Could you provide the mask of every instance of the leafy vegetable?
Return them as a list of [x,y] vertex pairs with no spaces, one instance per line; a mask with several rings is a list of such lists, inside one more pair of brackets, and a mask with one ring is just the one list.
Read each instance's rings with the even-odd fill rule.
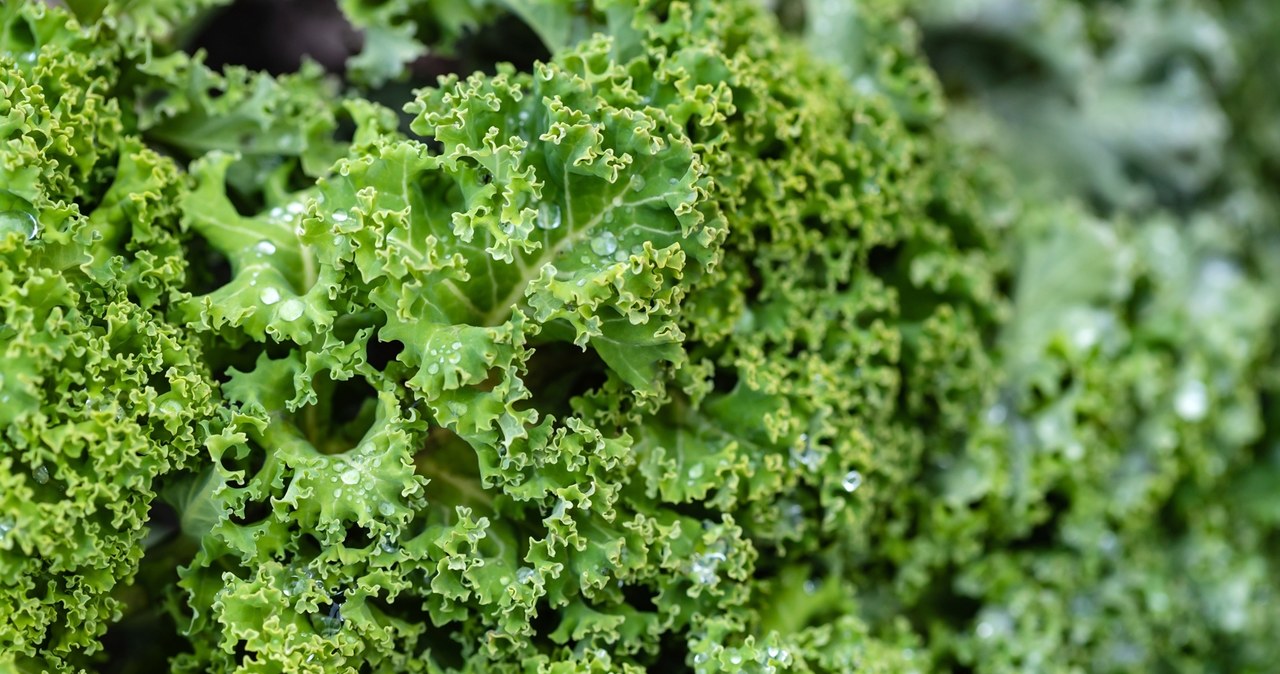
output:
[[[0,17],[0,176],[0,613],[0,664],[18,671],[706,672],[1266,670],[1278,617],[1264,599],[1273,590],[1276,304],[1274,143],[1242,134],[1274,101],[1239,62],[1268,55],[1267,29],[1242,2],[1214,15],[1191,1],[1089,9],[1057,3],[988,26],[971,3],[819,0],[776,8],[805,22],[792,35],[759,3],[630,0],[433,3],[339,3],[365,41],[339,78],[313,63],[277,76],[180,51],[218,7],[157,2],[7,5]],[[1115,124],[1115,108],[1149,116],[1153,108],[1195,112],[1205,126],[1138,137]],[[1035,62],[1034,78],[1007,85],[970,43],[970,29]],[[389,108],[425,59],[455,56],[481,71],[446,75]],[[524,69],[485,50],[532,34],[551,55]],[[1058,141],[1019,156],[1019,139],[1048,129]],[[1214,49],[1239,34],[1238,55]]]

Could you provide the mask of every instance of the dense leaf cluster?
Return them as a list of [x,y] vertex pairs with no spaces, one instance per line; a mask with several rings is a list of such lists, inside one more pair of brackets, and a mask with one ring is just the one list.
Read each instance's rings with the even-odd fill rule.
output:
[[[20,671],[471,672],[1264,671],[1276,657],[1277,415],[1280,236],[1274,195],[1280,144],[1258,121],[1280,104],[1267,84],[1279,28],[1265,7],[1154,0],[1086,8],[1063,1],[1015,11],[997,0],[779,2],[627,0],[340,1],[365,41],[340,80],[313,63],[278,77],[180,51],[214,3],[130,2],[11,3],[0,9],[0,608],[0,665]],[[425,53],[462,54],[484,70],[443,77],[387,108]],[[489,59],[482,47],[510,30],[533,34],[551,54],[525,70]]]

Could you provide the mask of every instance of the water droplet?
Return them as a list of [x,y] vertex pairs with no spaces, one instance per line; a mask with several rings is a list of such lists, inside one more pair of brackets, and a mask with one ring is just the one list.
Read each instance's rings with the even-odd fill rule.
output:
[[804,584],[804,591],[808,594],[816,594],[819,588],[819,585],[817,581],[813,579],[807,579]]
[[329,614],[320,617],[321,632],[322,636],[329,637],[334,636],[340,632],[342,628],[344,620],[340,613],[340,605],[335,603],[330,610]]
[[269,211],[268,215],[270,219],[277,220],[284,220],[286,214],[283,208],[279,207],[274,207]]
[[998,403],[991,406],[986,412],[985,418],[987,422],[993,425],[998,425],[1004,422],[1007,417],[1007,408],[1002,403]]
[[395,512],[395,508],[393,504],[384,501],[379,504],[378,509],[379,514],[385,517],[391,517]]
[[631,176],[629,183],[631,189],[637,192],[642,191],[646,185],[646,179],[642,176],[638,174]]
[[16,232],[28,240],[34,239],[38,232],[38,224],[34,215],[25,211],[9,210],[0,212],[0,238]]
[[522,110],[518,114],[518,119],[522,122],[529,120],[529,115],[528,111]]
[[851,493],[858,489],[863,480],[861,473],[856,470],[850,470],[843,478],[841,485],[844,490]]
[[522,567],[516,571],[516,575],[517,581],[522,584],[527,584],[535,577],[535,572],[532,568],[526,567]]
[[1197,380],[1192,380],[1183,384],[1176,394],[1174,404],[1177,415],[1185,421],[1194,422],[1202,420],[1208,412],[1208,397],[1206,389],[1203,383]]
[[735,665],[739,665],[742,661],[742,657],[737,653],[733,653],[729,659],[731,664]]
[[696,464],[688,469],[688,477],[692,480],[696,480],[703,476],[704,470],[704,466],[701,464]]
[[720,552],[709,552],[704,554],[696,555],[690,564],[690,573],[697,582],[703,584],[713,584],[719,580],[717,569],[720,563],[726,559],[725,555]]
[[305,592],[313,585],[314,576],[311,570],[308,569],[300,572],[296,571],[290,574],[290,580],[283,589],[286,596],[291,596]]
[[462,348],[462,343],[460,342],[456,342],[452,343],[451,348],[455,350],[458,350]]
[[390,535],[383,535],[379,541],[379,548],[386,553],[395,553],[398,549]]
[[561,224],[561,211],[557,204],[543,201],[539,208],[539,212],[536,223],[539,228],[548,231],[557,229]]
[[302,214],[305,208],[301,202],[295,202],[288,203],[286,209],[290,214],[297,215]]
[[274,254],[277,250],[275,245],[271,242],[267,240],[262,240],[255,245],[254,249],[259,255],[268,256]]
[[800,465],[812,471],[817,470],[821,462],[821,457],[817,451],[813,448],[811,439],[807,433],[803,433],[798,437],[800,447],[793,447],[791,451],[791,458],[794,465]]
[[1077,326],[1072,335],[1072,342],[1077,349],[1082,351],[1086,351],[1092,348],[1098,341],[1100,335],[1098,326],[1090,322]]
[[355,468],[351,468],[341,473],[341,481],[345,484],[350,485],[354,485],[358,483],[360,479],[360,472]]
[[694,656],[693,660],[694,664],[703,664],[707,662],[709,658],[708,654],[703,652],[699,652]]
[[985,640],[996,636],[1009,634],[1013,628],[1013,621],[1011,616],[1002,610],[984,611],[984,617],[975,628],[975,632],[978,638]]
[[1076,441],[1072,441],[1064,448],[1064,455],[1068,460],[1077,461],[1083,457],[1085,451],[1083,445]]
[[292,321],[301,317],[304,312],[305,306],[303,302],[295,298],[292,298],[285,301],[279,308],[278,313],[280,318],[287,321]]
[[439,364],[435,363],[431,363],[427,368],[428,373],[433,375],[439,373]]
[[272,287],[267,287],[262,290],[259,297],[262,303],[268,306],[273,305],[280,300],[280,295],[278,290]]
[[591,245],[592,251],[601,256],[611,255],[618,249],[618,242],[616,236],[611,232],[606,231],[593,238]]
[[331,218],[334,222],[341,223],[348,221],[348,216],[346,212],[341,211],[337,211],[331,214]]
[[50,476],[48,468],[43,465],[39,465],[33,471],[33,479],[39,484],[44,484],[48,483]]

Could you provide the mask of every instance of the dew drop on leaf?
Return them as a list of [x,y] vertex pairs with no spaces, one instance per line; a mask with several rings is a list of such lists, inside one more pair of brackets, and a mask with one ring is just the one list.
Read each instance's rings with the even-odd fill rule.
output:
[[305,307],[302,301],[292,298],[283,303],[279,310],[279,317],[284,320],[291,321],[298,319],[303,314]]
[[850,470],[843,478],[841,485],[844,490],[851,493],[858,489],[863,480],[861,473],[856,470]]
[[1176,394],[1174,404],[1177,415],[1185,421],[1193,422],[1202,420],[1208,412],[1208,397],[1204,384],[1199,381],[1193,380],[1182,385]]
[[611,255],[618,249],[618,243],[615,235],[611,232],[606,231],[598,235],[592,239],[591,246],[592,251],[599,255],[604,256]]
[[0,238],[12,233],[17,233],[29,240],[34,239],[38,231],[38,226],[35,216],[28,212],[15,210],[0,211]]
[[557,229],[561,224],[561,212],[559,207],[553,203],[543,202],[540,207],[536,223],[539,228],[548,231]]
[[280,297],[279,291],[272,287],[267,287],[262,290],[259,297],[260,301],[265,305],[269,306],[274,304],[279,301]]

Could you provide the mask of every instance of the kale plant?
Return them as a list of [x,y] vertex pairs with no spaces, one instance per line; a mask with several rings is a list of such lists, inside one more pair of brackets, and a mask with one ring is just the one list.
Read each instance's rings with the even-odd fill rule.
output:
[[[588,0],[341,0],[336,7],[157,0],[72,0],[63,7],[27,0],[0,7],[0,619],[0,669],[22,672],[902,672],[1265,671],[1277,658],[1280,499],[1280,365],[1272,335],[1280,325],[1276,61],[1280,21],[1264,3],[1163,0],[1105,3],[920,0]],[[332,22],[324,58],[286,67],[215,46],[246,13],[271,6]]]

